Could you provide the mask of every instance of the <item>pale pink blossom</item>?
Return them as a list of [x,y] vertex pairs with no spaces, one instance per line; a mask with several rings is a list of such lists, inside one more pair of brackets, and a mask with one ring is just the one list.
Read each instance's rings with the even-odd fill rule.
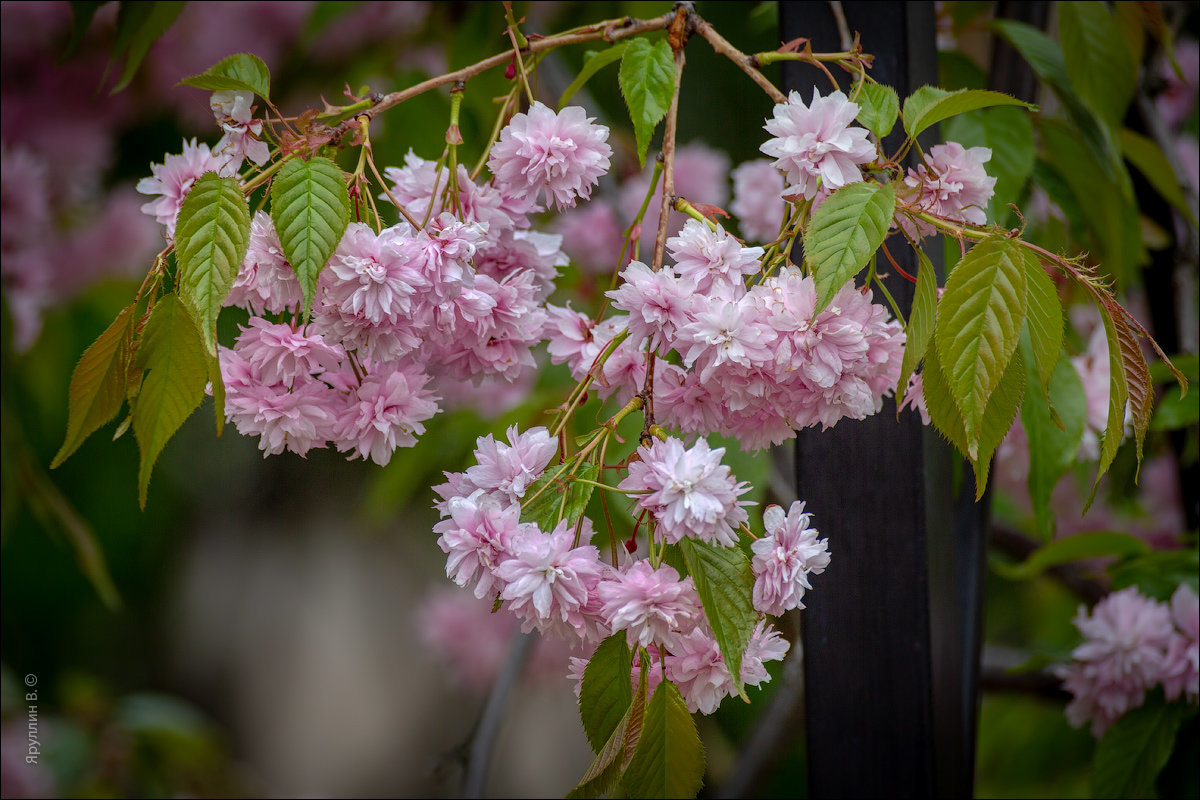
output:
[[670,341],[677,329],[691,321],[688,313],[689,301],[696,288],[694,281],[681,278],[668,266],[656,272],[640,261],[631,261],[621,273],[621,283],[618,289],[606,293],[616,309],[629,312],[627,325],[631,338],[637,341],[648,339],[656,346],[665,340]]
[[434,532],[440,534],[437,544],[447,556],[446,575],[461,587],[473,586],[476,598],[484,598],[503,588],[504,584],[494,576],[494,568],[507,557],[511,540],[530,527],[536,532],[536,527],[530,523],[520,523],[520,506],[503,500],[482,490],[477,490],[467,496],[449,496],[441,510],[446,518],[434,525]]
[[766,159],[756,159],[742,164],[732,171],[733,185],[733,200],[729,209],[738,220],[741,232],[746,238],[756,241],[773,241],[779,236],[785,214],[786,202],[781,198],[785,188],[782,174]]
[[652,511],[666,542],[674,543],[687,536],[726,546],[737,544],[737,528],[749,518],[743,506],[751,503],[737,499],[749,490],[749,484],[736,482],[728,467],[720,462],[725,448],[711,449],[703,438],[687,450],[677,438],[669,438],[664,441],[655,439],[650,445],[638,448],[639,459],[630,463],[627,477],[618,486],[624,491],[645,492],[638,497],[638,507]]
[[234,351],[221,347],[218,353],[226,393],[225,416],[243,436],[260,436],[259,446],[265,456],[280,454],[286,449],[302,456],[312,447],[323,447],[331,435],[338,411],[344,402],[340,394],[322,381],[303,377],[297,378],[290,387],[278,383],[264,384],[259,370]]
[[[991,159],[991,149],[983,147],[964,148],[958,142],[949,142],[931,147],[924,162],[916,170],[910,169],[904,182],[912,197],[912,202],[917,210],[979,226],[986,223],[988,202],[993,194],[996,178],[988,176],[983,164]],[[902,213],[899,218],[902,226],[914,239],[913,224],[921,236],[933,235],[937,231],[931,224],[918,220],[914,222]]]
[[670,255],[674,259],[676,272],[682,277],[694,281],[697,291],[706,293],[713,287],[744,288],[744,277],[759,273],[764,250],[760,247],[745,247],[719,225],[713,231],[705,224],[690,218],[684,225],[678,236],[668,239],[666,244]]
[[263,382],[267,384],[281,383],[290,386],[296,377],[318,375],[327,370],[337,370],[345,356],[343,348],[326,344],[320,334],[306,335],[288,325],[272,323],[260,317],[252,317],[238,338],[235,349],[252,367],[258,370]]
[[162,164],[151,164],[152,176],[140,179],[136,186],[138,193],[150,195],[161,195],[158,199],[145,203],[141,210],[165,226],[168,237],[173,239],[178,215],[184,201],[194,182],[208,172],[214,172],[224,177],[232,174],[236,165],[231,166],[227,156],[218,155],[211,152],[207,144],[198,144],[194,138],[191,142],[184,141],[182,154],[168,155]]
[[1200,694],[1200,599],[1187,584],[1181,584],[1172,595],[1170,605],[1172,619],[1178,631],[1169,644],[1164,665],[1163,684],[1167,700],[1172,701],[1184,694],[1189,702],[1195,702]]
[[265,312],[278,313],[299,310],[304,297],[292,266],[287,261],[271,217],[263,211],[257,211],[252,219],[248,248],[225,305],[247,308],[252,314],[260,315]]
[[429,285],[422,272],[423,261],[409,225],[402,222],[377,234],[368,224],[354,222],[348,226],[337,249],[321,275],[320,286],[322,292],[321,303],[342,313],[360,318],[372,324],[392,323],[411,312],[413,294]]
[[577,198],[588,199],[599,177],[607,172],[612,149],[607,143],[609,128],[595,123],[580,106],[570,106],[557,112],[536,101],[528,112],[515,114],[500,134],[499,140],[493,147],[487,164],[495,176],[497,187],[507,195],[535,203],[542,193],[559,208],[574,206]]
[[703,619],[703,612],[693,580],[690,576],[681,580],[677,571],[669,565],[663,565],[656,569],[647,561],[639,559],[622,572],[615,573],[611,579],[602,581],[597,590],[604,605],[604,617],[612,631],[625,630],[628,645],[646,647],[652,644],[669,646],[677,634],[688,632]]
[[759,147],[762,152],[774,158],[773,166],[783,171],[789,184],[785,191],[812,199],[821,187],[832,190],[863,180],[859,165],[871,162],[876,157],[875,148],[867,138],[867,131],[860,127],[850,127],[860,109],[839,90],[823,98],[815,89],[811,105],[805,105],[798,92],[791,92],[786,103],[775,105],[772,119],[763,128],[774,137]]
[[1168,607],[1139,593],[1135,586],[1109,595],[1097,603],[1090,615],[1081,607],[1074,623],[1086,640],[1073,651],[1071,663],[1059,669],[1058,674],[1064,681],[1064,688],[1075,697],[1066,708],[1067,718],[1076,728],[1090,721],[1094,735],[1098,737],[1125,712],[1142,705],[1146,691],[1162,681],[1168,646],[1176,634]]
[[764,613],[779,615],[790,609],[805,607],[802,601],[805,590],[812,589],[808,576],[822,573],[830,561],[826,539],[817,539],[818,531],[809,526],[811,515],[804,512],[805,503],[798,501],[792,504],[786,515],[779,506],[771,505],[764,512],[763,518],[766,535],[752,543],[752,569],[755,579],[753,590],[753,606]]
[[[724,698],[736,694],[737,690],[717,642],[710,632],[699,626],[688,634],[677,637],[674,647],[664,660],[667,678],[676,684],[689,710],[694,713],[711,714]],[[783,658],[790,646],[777,632],[760,621],[757,625],[741,661],[741,677],[744,684],[758,686],[771,679],[764,663]]]
[[597,548],[589,544],[573,547],[575,535],[574,526],[563,520],[553,532],[545,533],[534,527],[527,528],[509,541],[509,556],[495,567],[495,576],[504,583],[500,594],[507,608],[524,621],[523,630],[552,629],[563,633],[563,625],[582,631],[589,598],[593,597],[603,571]]
[[426,386],[430,378],[416,363],[404,362],[390,365],[376,365],[356,389],[338,419],[336,434],[333,438],[339,452],[350,452],[350,458],[370,459],[380,466],[386,466],[395,448],[412,446],[425,429],[423,423],[439,411],[435,395]]
[[209,101],[218,124],[225,133],[213,148],[214,155],[225,157],[236,168],[246,158],[261,167],[270,157],[269,147],[261,138],[263,121],[252,119],[253,109],[252,105],[254,96],[250,91],[216,91]]
[[539,426],[521,433],[515,424],[507,429],[508,443],[497,442],[491,434],[479,438],[474,453],[476,464],[466,470],[465,476],[472,486],[492,492],[498,492],[516,502],[523,498],[529,486],[540,477],[557,451],[557,440],[552,437],[544,426]]

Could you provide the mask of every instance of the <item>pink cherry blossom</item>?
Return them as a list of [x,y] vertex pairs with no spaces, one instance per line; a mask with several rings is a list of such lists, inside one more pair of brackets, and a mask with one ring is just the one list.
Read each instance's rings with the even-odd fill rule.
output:
[[586,607],[593,596],[603,571],[597,548],[591,545],[574,546],[574,526],[563,520],[553,532],[545,533],[531,525],[509,541],[509,557],[495,567],[495,576],[504,583],[500,594],[507,608],[524,621],[523,630],[548,628],[563,632],[562,622],[570,629],[584,631]]
[[668,266],[654,273],[646,264],[632,260],[621,273],[621,283],[618,289],[606,293],[617,309],[629,312],[627,326],[634,341],[649,339],[655,346],[665,339],[669,341],[675,334],[676,330],[690,321],[688,313],[689,299],[697,288],[693,281],[681,278]]
[[[904,183],[913,195],[913,202],[918,210],[955,220],[981,225],[987,222],[987,204],[994,192],[996,178],[988,176],[983,166],[991,157],[991,149],[983,147],[964,148],[958,142],[948,142],[931,147],[924,163],[915,170],[910,169]],[[936,231],[929,223],[917,220],[914,225],[921,236],[933,235]],[[900,217],[902,227],[912,236],[912,223],[903,213]]]
[[338,369],[346,355],[343,349],[326,344],[320,334],[308,336],[295,330],[290,325],[272,323],[260,317],[252,317],[238,339],[234,349],[253,367],[258,370],[263,382],[267,384],[281,383],[290,386],[297,377],[315,375],[325,371]]
[[625,571],[614,574],[611,580],[602,581],[597,590],[604,605],[604,616],[612,631],[625,630],[628,646],[647,647],[653,643],[669,646],[677,634],[688,632],[703,619],[703,612],[693,580],[690,576],[681,580],[677,571],[667,564],[654,569],[647,560],[634,561]]
[[733,200],[729,209],[738,220],[741,232],[746,238],[756,241],[773,241],[779,236],[786,211],[786,202],[781,198],[785,188],[782,174],[766,159],[756,159],[742,164],[731,172],[733,180]]
[[802,600],[805,590],[812,588],[807,576],[820,573],[828,566],[830,558],[826,539],[817,540],[818,530],[809,527],[811,515],[804,512],[805,503],[798,501],[792,504],[786,515],[779,506],[768,506],[763,515],[766,535],[752,543],[752,569],[756,579],[753,588],[753,602],[755,608],[768,614],[779,615],[790,609],[804,607]]
[[184,141],[182,154],[166,156],[163,164],[151,164],[152,176],[140,179],[136,187],[138,192],[149,195],[162,195],[157,199],[142,205],[143,212],[153,217],[161,224],[165,225],[168,237],[173,238],[178,214],[194,182],[208,172],[215,172],[223,176],[231,175],[236,165],[231,165],[227,156],[212,153],[207,144],[198,144],[194,138],[191,142]]
[[425,429],[422,423],[435,415],[438,410],[435,395],[426,388],[429,378],[416,363],[405,362],[391,365],[376,365],[373,372],[367,375],[353,393],[343,412],[339,415],[336,434],[333,438],[339,452],[350,452],[350,458],[370,459],[380,466],[386,466],[396,448],[412,446]]
[[213,148],[214,155],[225,157],[235,168],[246,158],[261,167],[270,157],[269,147],[261,139],[263,121],[252,119],[254,94],[246,91],[217,91],[211,96],[210,105],[218,123],[224,132],[222,138]]
[[1169,643],[1163,671],[1163,683],[1166,697],[1170,702],[1184,695],[1189,702],[1195,702],[1200,694],[1200,598],[1185,584],[1181,584],[1173,594],[1170,603],[1171,616],[1178,632]]
[[252,219],[248,248],[225,305],[248,308],[252,314],[260,315],[265,312],[278,313],[299,310],[303,298],[301,289],[293,268],[287,261],[272,220],[264,211],[257,211]]
[[762,247],[745,247],[735,238],[718,225],[715,231],[695,219],[689,219],[678,235],[667,241],[668,251],[676,263],[675,269],[680,276],[694,281],[697,291],[704,292],[715,286],[744,288],[744,278],[759,272],[761,268],[760,259],[764,252]]
[[492,149],[488,164],[500,191],[515,198],[535,202],[542,193],[559,208],[574,206],[577,198],[588,199],[599,177],[607,172],[612,149],[607,143],[609,128],[595,123],[580,106],[570,106],[556,113],[538,101],[527,112],[516,114],[501,132],[499,140]]
[[477,463],[466,470],[465,476],[472,486],[489,491],[498,492],[516,502],[523,498],[529,486],[539,478],[557,451],[558,443],[544,426],[539,426],[521,433],[515,424],[507,429],[508,443],[497,442],[491,434],[478,439],[474,456]]
[[482,490],[477,490],[467,496],[450,496],[442,510],[447,517],[433,527],[434,532],[440,534],[437,544],[447,556],[446,575],[461,587],[473,585],[476,598],[485,598],[505,586],[494,574],[495,567],[509,556],[509,546],[512,539],[531,527],[536,531],[532,523],[520,523],[520,505],[506,502]]
[[390,323],[411,312],[413,294],[429,285],[421,271],[422,261],[409,225],[403,222],[376,234],[368,224],[354,222],[348,226],[337,249],[321,275],[322,303],[346,314],[359,317],[372,324]]
[[859,165],[871,162],[877,156],[864,128],[851,126],[860,108],[839,91],[822,98],[815,90],[811,104],[805,105],[798,92],[791,92],[786,103],[775,105],[773,119],[766,121],[765,130],[774,136],[760,147],[761,152],[776,159],[772,165],[783,171],[789,185],[785,191],[790,194],[801,194],[807,199],[812,199],[821,187],[832,190],[863,180]]

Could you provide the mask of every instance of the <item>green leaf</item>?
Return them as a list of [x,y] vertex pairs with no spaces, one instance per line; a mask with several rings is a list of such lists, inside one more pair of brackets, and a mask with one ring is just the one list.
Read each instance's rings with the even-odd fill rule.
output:
[[237,53],[223,59],[202,73],[184,79],[177,85],[185,85],[211,91],[247,91],[255,94],[270,103],[270,76],[268,67],[259,57],[248,53]]
[[133,410],[133,429],[139,445],[140,456],[139,479],[139,503],[144,509],[152,470],[158,456],[167,442],[202,401],[208,375],[205,348],[192,317],[175,295],[165,295],[158,300],[145,326],[134,361],[134,368],[145,372]]
[[1137,65],[1133,60],[1119,23],[1104,3],[1084,2],[1065,2],[1058,4],[1060,39],[1067,73],[1072,86],[1082,101],[1112,128],[1118,127],[1133,96],[1138,77]]
[[72,30],[70,39],[58,63],[64,62],[74,55],[91,25],[96,13],[108,0],[71,0],[70,5],[72,12]]
[[[574,525],[583,513],[595,487],[589,483],[578,482],[568,475],[557,476],[557,467],[550,467],[544,475],[528,487],[521,511],[521,521],[534,522],[544,531],[552,531],[560,520],[567,520],[570,525]],[[598,466],[592,463],[585,463],[577,469],[575,477],[588,481],[596,481],[598,476]]]
[[971,462],[976,478],[976,500],[982,498],[987,482],[992,455],[1012,425],[1025,390],[1026,368],[1019,349],[1013,355],[988,403],[981,421],[977,458],[968,453],[966,436],[961,413],[957,407],[939,359],[938,347],[929,347],[926,353],[923,373],[924,396],[933,426]]
[[640,164],[644,165],[651,137],[658,123],[666,115],[674,92],[675,82],[674,58],[668,42],[664,38],[652,43],[648,39],[639,38],[629,42],[622,56],[619,74],[619,84],[627,105],[634,126]]
[[814,314],[822,311],[843,286],[863,269],[886,237],[894,213],[895,195],[892,186],[863,181],[847,185],[834,191],[818,208],[804,234],[805,259],[812,265],[817,294],[817,304]]
[[64,462],[94,431],[111,420],[121,408],[125,398],[129,356],[133,332],[133,320],[135,308],[131,305],[122,310],[111,324],[83,354],[73,373],[70,385],[68,403],[68,422],[64,442],[50,465],[52,469]]
[[1112,581],[1112,591],[1118,591],[1129,586],[1136,586],[1141,593],[1160,601],[1168,601],[1180,584],[1187,584],[1195,593],[1200,591],[1200,554],[1195,548],[1173,551],[1151,551],[1139,557],[1117,563],[1108,568]]
[[271,191],[271,214],[286,257],[296,273],[304,296],[304,313],[306,318],[311,311],[320,272],[336,249],[350,221],[350,201],[342,171],[335,163],[325,158],[316,158],[306,161],[297,158],[285,162],[275,179]]
[[882,138],[891,132],[899,115],[899,100],[896,91],[891,87],[879,84],[864,83],[856,101],[859,106],[858,121],[869,130]]
[[174,22],[184,7],[184,2],[166,2],[158,0],[154,2],[121,3],[118,11],[117,34],[114,44],[113,58],[126,57],[120,80],[109,94],[115,94],[124,89],[133,78],[150,47]]
[[1150,430],[1161,431],[1182,429],[1196,424],[1200,419],[1200,394],[1194,391],[1185,396],[1177,385],[1167,389],[1162,396],[1152,418],[1149,426]]
[[1056,89],[1060,90],[1069,88],[1070,82],[1062,50],[1054,39],[1039,29],[1028,24],[1014,20],[996,19],[990,23],[990,27],[1012,46],[1030,65],[1041,79]]
[[752,588],[754,580],[749,559],[741,549],[722,547],[685,537],[679,543],[690,574],[694,581],[706,615],[725,662],[739,694],[744,697],[744,688],[740,670],[742,657],[751,638],[758,616],[752,602]]
[[950,119],[943,128],[946,140],[960,143],[965,147],[988,147],[992,155],[985,167],[988,174],[996,178],[993,196],[989,202],[989,219],[1002,220],[1010,211],[1008,205],[1017,201],[1034,167],[1036,151],[1032,120],[1023,109],[1003,107],[975,110]]
[[1017,348],[1026,312],[1026,278],[1024,258],[1020,244],[1001,235],[981,241],[962,259],[949,276],[937,312],[935,339],[939,359],[956,405],[962,415],[967,455],[973,461],[979,460],[983,418],[989,402]]
[[627,43],[618,43],[605,50],[592,53],[585,61],[576,77],[563,93],[560,98],[558,105],[559,110],[563,109],[574,95],[602,68],[614,62],[622,57],[627,46]]
[[1124,436],[1124,426],[1126,406],[1129,397],[1128,386],[1122,366],[1117,323],[1102,305],[1101,314],[1106,336],[1110,369],[1109,405],[1106,426],[1100,440],[1100,455],[1098,471],[1091,495],[1085,505],[1085,513],[1094,500],[1101,478],[1111,465]]
[[1048,389],[1051,377],[1059,360],[1062,347],[1064,325],[1062,308],[1055,285],[1043,268],[1040,261],[1032,251],[1023,248],[1026,283],[1027,308],[1026,325],[1030,336],[1033,364],[1036,368],[1037,382],[1044,391]]
[[633,695],[631,680],[632,655],[626,641],[625,631],[620,631],[605,639],[593,653],[585,669],[579,699],[579,709],[584,731],[594,752],[599,753],[628,712]]
[[936,314],[936,302],[937,278],[933,266],[922,250],[917,250],[919,264],[917,274],[917,280],[912,308],[905,331],[906,339],[900,376],[896,389],[896,396],[903,399],[909,379],[924,356],[933,333]]
[[1120,798],[1156,798],[1155,780],[1174,749],[1176,733],[1188,708],[1184,702],[1166,703],[1158,691],[1148,696],[1143,706],[1126,712],[1107,730],[1096,747],[1092,771],[1092,787],[1094,796]]
[[705,753],[694,722],[677,687],[669,681],[663,681],[656,690],[646,710],[642,732],[635,753],[622,778],[622,787],[631,797],[648,798],[686,798],[695,797],[703,784],[705,768]]
[[236,179],[219,177],[216,173],[208,172],[195,182],[184,201],[179,213],[176,229],[176,255],[179,266],[180,295],[194,314],[207,351],[213,356],[216,352],[216,322],[244,259],[248,246],[251,221],[249,208]]
[[1022,106],[1030,110],[1037,110],[1036,107],[1003,93],[988,90],[966,89],[950,92],[931,86],[921,86],[904,103],[903,119],[906,132],[911,139],[916,139],[920,133],[941,121],[962,113],[978,109],[997,106]]
[[1035,519],[1040,533],[1046,540],[1054,534],[1054,518],[1050,509],[1050,498],[1054,488],[1075,462],[1087,417],[1087,403],[1082,384],[1073,365],[1066,358],[1059,361],[1052,373],[1047,389],[1043,389],[1033,359],[1027,359],[1028,377],[1025,400],[1021,408],[1021,419],[1027,436],[1030,462],[1027,482]]
[[576,787],[567,794],[566,798],[595,798],[607,794],[617,786],[622,774],[634,756],[642,731],[646,708],[649,659],[642,662],[637,690],[633,694],[633,699],[627,711]]
[[1123,155],[1149,182],[1160,195],[1195,226],[1197,222],[1186,198],[1180,176],[1172,167],[1166,156],[1152,139],[1123,127],[1117,134]]
[[1038,576],[1050,568],[1082,560],[1116,556],[1122,559],[1142,555],[1150,550],[1145,541],[1126,533],[1105,531],[1081,533],[1053,541],[1032,552],[1025,561],[1017,564],[995,563],[994,568],[1000,575],[1013,580],[1028,580]]

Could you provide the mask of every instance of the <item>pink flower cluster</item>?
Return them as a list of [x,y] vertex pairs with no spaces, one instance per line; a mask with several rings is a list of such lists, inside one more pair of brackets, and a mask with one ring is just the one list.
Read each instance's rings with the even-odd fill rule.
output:
[[763,518],[766,535],[752,543],[752,567],[755,578],[753,590],[754,608],[769,614],[780,615],[790,609],[801,609],[805,607],[802,600],[805,591],[812,588],[807,576],[822,573],[830,561],[826,539],[817,540],[818,530],[809,527],[811,515],[804,512],[805,502],[793,502],[786,515],[779,506],[769,506],[764,512]]
[[[665,564],[655,567],[647,560],[631,559],[620,569],[602,560],[598,549],[589,543],[594,531],[585,517],[578,530],[564,520],[549,532],[521,519],[521,504],[531,499],[536,481],[551,471],[558,444],[542,426],[521,433],[515,426],[508,429],[506,443],[487,435],[477,441],[474,465],[461,473],[447,473],[447,482],[436,487],[442,519],[434,528],[440,548],[447,554],[447,576],[480,598],[493,597],[522,622],[522,630],[553,634],[586,653],[606,636],[623,632],[629,645],[645,648],[661,661],[667,677],[678,685],[690,709],[709,713],[736,689],[706,619],[694,581]],[[724,541],[747,517],[737,497],[746,491],[719,461],[722,450],[710,450],[702,439],[688,451],[676,440],[670,439],[640,450],[642,457],[619,488],[639,495],[670,542],[687,535],[710,541]],[[753,686],[770,679],[763,662],[782,658],[789,645],[761,622],[742,660],[742,679]],[[581,679],[586,658],[572,658],[572,672]]]
[[859,166],[873,161],[876,156],[875,147],[867,138],[867,129],[851,126],[860,109],[839,90],[823,98],[814,90],[812,102],[807,106],[796,91],[791,92],[786,103],[774,106],[773,119],[766,121],[765,130],[774,136],[760,147],[761,152],[776,159],[772,165],[783,171],[789,184],[785,191],[788,195],[800,195],[807,199],[814,199],[820,190],[832,191],[863,179]]
[[1069,720],[1076,728],[1090,721],[1095,736],[1099,737],[1125,712],[1142,705],[1147,690],[1161,685],[1169,702],[1184,696],[1188,702],[1196,702],[1200,688],[1200,601],[1189,586],[1179,585],[1168,605],[1143,596],[1134,586],[1112,594],[1100,601],[1089,615],[1082,606],[1074,622],[1086,641],[1075,649],[1069,664],[1059,668],[1058,674],[1064,681],[1064,688],[1074,696],[1066,711]]
[[746,288],[745,277],[758,272],[761,248],[745,247],[718,226],[715,231],[693,220],[667,246],[676,264],[656,272],[634,261],[622,273],[623,285],[608,294],[615,308],[628,313],[609,317],[599,324],[568,308],[550,307],[549,350],[553,363],[567,363],[577,381],[592,371],[599,355],[619,334],[629,334],[596,373],[600,393],[630,397],[640,390],[645,376],[644,351],[649,346],[662,357],[675,350],[683,366],[661,359],[656,362],[655,407],[667,424],[685,433],[735,435],[750,450],[789,439],[797,429],[819,424],[829,428],[844,416],[858,420],[877,412],[897,381],[904,338],[901,326],[867,294],[848,283],[822,312],[815,314],[816,294],[813,279],[789,269]]
[[[991,157],[991,149],[983,147],[965,148],[957,142],[948,142],[931,147],[924,162],[916,170],[910,169],[904,182],[907,189],[907,198],[916,210],[976,225],[984,225],[987,220],[987,205],[994,192],[996,178],[988,176],[983,166]],[[935,228],[927,222],[914,220],[902,212],[897,212],[897,220],[904,231],[913,239],[936,234]]]

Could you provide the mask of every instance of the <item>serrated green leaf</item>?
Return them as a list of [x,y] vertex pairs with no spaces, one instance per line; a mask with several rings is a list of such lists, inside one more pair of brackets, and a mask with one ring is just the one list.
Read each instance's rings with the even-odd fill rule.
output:
[[1123,155],[1150,183],[1156,191],[1194,226],[1197,224],[1184,192],[1182,181],[1183,177],[1177,173],[1156,143],[1152,139],[1123,127],[1118,133],[1118,137]]
[[634,126],[640,164],[644,165],[649,143],[657,124],[667,114],[674,91],[675,81],[674,59],[668,42],[664,38],[652,43],[642,37],[629,42],[622,55],[619,76],[619,84],[627,105]]
[[1108,571],[1112,581],[1112,591],[1118,591],[1129,586],[1136,586],[1142,594],[1160,601],[1168,601],[1180,584],[1186,584],[1195,592],[1200,592],[1200,552],[1193,548],[1174,551],[1152,551],[1135,558],[1119,562],[1109,567]]
[[[1120,368],[1124,374],[1128,404],[1134,435],[1139,469],[1143,456],[1143,443],[1153,411],[1153,387],[1150,380],[1149,370],[1136,333],[1131,326],[1124,310],[1118,306],[1111,309],[1120,355]],[[1114,299],[1112,305],[1117,305]]]
[[621,776],[633,757],[642,732],[647,700],[647,683],[649,663],[646,659],[642,664],[639,677],[639,683],[627,712],[593,761],[576,787],[567,794],[566,798],[597,798],[609,793],[617,786]]
[[68,423],[63,443],[50,466],[51,470],[64,462],[94,431],[111,420],[121,408],[125,399],[129,356],[133,331],[133,320],[135,308],[131,305],[122,310],[110,325],[83,354],[72,375],[68,399]]
[[206,349],[211,356],[216,354],[216,322],[240,269],[248,247],[251,221],[249,208],[236,179],[219,177],[216,173],[208,172],[195,182],[184,201],[179,213],[176,229],[176,256],[179,267],[180,295],[194,315]]
[[899,99],[895,89],[881,84],[864,83],[856,101],[859,106],[858,121],[869,130],[882,138],[891,132],[899,115]]
[[132,426],[139,445],[140,456],[139,477],[139,504],[145,508],[149,481],[154,464],[166,443],[202,401],[207,380],[207,361],[204,345],[191,315],[175,295],[166,295],[158,300],[145,326],[134,361],[134,367],[145,372],[134,406]]
[[1082,101],[1115,130],[1123,117],[1137,85],[1138,71],[1118,22],[1105,3],[1083,2],[1064,2],[1059,4],[1059,33],[1065,66],[1071,85]]
[[580,692],[579,705],[580,715],[585,733],[594,752],[599,753],[617,728],[628,711],[633,695],[631,676],[632,655],[626,641],[625,631],[620,631],[605,639],[597,648],[589,660],[585,670]]
[[271,191],[271,216],[281,241],[285,256],[297,275],[304,297],[304,313],[306,318],[311,311],[320,272],[336,249],[349,223],[350,217],[350,201],[342,171],[328,158],[316,158],[306,161],[297,158],[287,161],[276,176]]
[[926,129],[953,116],[978,109],[997,106],[1020,106],[1036,111],[1036,107],[1003,93],[988,90],[966,89],[950,92],[931,86],[922,86],[905,100],[903,115],[904,127],[909,137],[915,139]]
[[[544,531],[552,531],[560,520],[567,520],[570,525],[574,525],[583,513],[595,487],[589,483],[580,482],[565,474],[558,476],[558,467],[551,466],[545,474],[527,488],[521,511],[521,521],[535,523]],[[577,469],[575,477],[588,481],[596,481],[598,474],[598,466],[592,463],[585,463]]]
[[935,328],[935,343],[940,363],[963,422],[967,456],[974,462],[980,459],[979,445],[983,418],[989,401],[1017,348],[1026,312],[1026,279],[1024,259],[1019,243],[998,235],[980,242],[958,264],[947,279],[945,291],[939,303]]
[[249,91],[269,102],[270,76],[268,67],[259,57],[248,53],[237,53],[223,59],[202,73],[184,79],[177,85],[185,85],[211,91]]
[[1129,397],[1128,386],[1121,361],[1120,345],[1117,324],[1110,312],[1101,305],[1101,314],[1106,336],[1110,369],[1109,404],[1105,429],[1100,438],[1100,456],[1097,474],[1091,495],[1085,505],[1085,513],[1094,500],[1102,477],[1111,465],[1123,438],[1126,406]]
[[896,396],[903,399],[909,379],[924,356],[933,333],[936,314],[937,292],[937,280],[934,267],[922,250],[917,250],[919,262],[917,273],[917,280],[912,308],[905,331],[906,338],[900,376],[896,389]]
[[962,416],[957,407],[939,359],[938,347],[929,347],[926,353],[923,373],[924,398],[931,420],[936,429],[971,462],[976,478],[976,500],[982,498],[987,482],[992,455],[1012,425],[1025,391],[1026,368],[1019,348],[1014,354],[990,399],[981,421],[977,458],[972,458],[968,452]]
[[70,5],[72,12],[72,30],[70,39],[58,63],[64,62],[74,55],[91,25],[96,13],[108,0],[71,0]]
[[1029,114],[1020,108],[1002,107],[975,110],[955,117],[947,121],[943,129],[946,140],[960,143],[965,147],[988,147],[992,156],[985,166],[986,172],[996,178],[994,193],[989,203],[989,219],[1000,221],[1010,212],[1009,204],[1017,201],[1034,167],[1036,149],[1032,122]]
[[117,36],[114,42],[114,59],[124,56],[124,65],[120,79],[109,94],[116,94],[128,86],[150,48],[174,22],[184,7],[185,2],[156,0],[152,2],[121,3],[118,14]]
[[1188,705],[1182,703],[1166,703],[1157,690],[1148,696],[1144,704],[1123,714],[1105,733],[1096,747],[1092,772],[1092,788],[1095,796],[1117,798],[1156,798],[1155,780],[1170,756],[1175,744],[1175,737]]
[[1145,541],[1126,533],[1104,531],[1081,533],[1053,541],[1032,552],[1024,562],[1015,564],[995,563],[994,568],[1000,575],[1013,580],[1029,580],[1054,567],[1082,560],[1114,556],[1128,558],[1145,554],[1150,549]]
[[646,710],[643,728],[636,751],[621,780],[622,787],[631,797],[648,798],[682,798],[695,797],[703,784],[705,768],[705,753],[694,722],[677,687],[669,681],[663,681],[656,690]]
[[1026,326],[1030,336],[1031,351],[1038,381],[1043,390],[1048,389],[1051,377],[1059,360],[1062,347],[1064,325],[1062,307],[1054,283],[1042,267],[1040,261],[1032,251],[1025,249],[1023,253],[1026,278],[1027,307]]
[[[1021,408],[1021,418],[1027,437],[1030,461],[1027,482],[1036,524],[1043,537],[1049,539],[1054,533],[1054,519],[1050,507],[1050,497],[1055,487],[1076,461],[1087,418],[1087,403],[1082,384],[1073,365],[1066,359],[1060,360],[1054,369],[1046,390],[1042,388],[1036,366],[1031,358],[1026,360],[1029,375],[1024,403]],[[1052,403],[1053,415],[1047,401]]]
[[627,44],[619,42],[604,50],[596,52],[586,59],[578,75],[561,95],[558,105],[560,111],[564,108],[573,96],[602,68],[622,58]]
[[842,287],[863,269],[886,237],[894,213],[895,195],[891,186],[867,182],[858,182],[837,189],[819,206],[804,234],[805,259],[812,265],[817,295],[815,314],[823,310]]
[[679,543],[690,574],[694,581],[707,618],[738,693],[744,696],[744,688],[740,670],[743,655],[750,640],[758,617],[752,601],[752,588],[754,580],[749,559],[741,549],[722,547],[685,537]]

